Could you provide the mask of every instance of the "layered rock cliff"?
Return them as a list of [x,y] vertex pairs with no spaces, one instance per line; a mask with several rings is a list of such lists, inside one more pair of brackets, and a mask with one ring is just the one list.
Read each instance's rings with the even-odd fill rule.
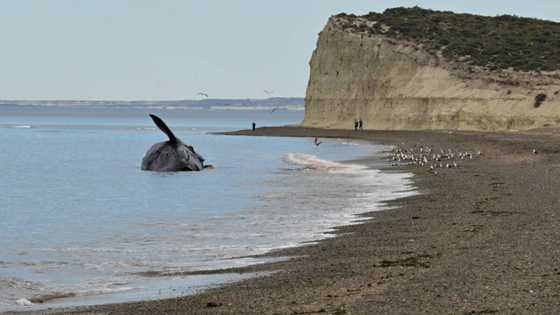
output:
[[[355,119],[363,119],[365,129],[410,129],[517,130],[560,125],[560,76],[555,61],[547,57],[546,47],[530,51],[518,46],[520,52],[509,47],[493,47],[501,50],[492,55],[485,51],[486,47],[472,39],[464,50],[456,49],[450,52],[448,47],[454,47],[448,40],[438,45],[442,33],[423,28],[423,32],[430,33],[432,38],[424,40],[426,36],[412,32],[413,37],[383,20],[383,15],[372,14],[360,17],[344,15],[332,16],[320,35],[310,63],[311,70],[306,96],[304,126],[347,129],[353,128]],[[453,27],[453,22],[439,18],[437,27]],[[439,13],[415,8],[402,10],[420,10],[423,15]],[[533,57],[538,59],[532,66],[526,65]],[[542,51],[542,56],[526,56]],[[484,52],[476,55],[468,50]],[[510,54],[513,49],[520,57]],[[524,43],[534,48],[534,43]],[[470,16],[485,19],[499,19]],[[528,59],[519,62],[521,57]]]

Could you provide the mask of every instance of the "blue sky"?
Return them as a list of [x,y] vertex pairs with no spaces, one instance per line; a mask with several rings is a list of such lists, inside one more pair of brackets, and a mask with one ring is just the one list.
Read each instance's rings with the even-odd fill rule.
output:
[[433,9],[475,13],[486,15],[511,14],[560,21],[560,0],[524,1],[517,0],[503,1],[473,0],[463,1],[303,0],[269,1],[265,0],[163,0],[159,1],[147,0],[0,0],[0,99],[151,99],[193,99],[200,90],[215,98],[257,98],[266,96],[263,90],[275,90],[275,96],[304,96],[309,73],[308,62],[315,45],[318,33],[331,15],[341,12],[361,14],[397,6],[420,6]]

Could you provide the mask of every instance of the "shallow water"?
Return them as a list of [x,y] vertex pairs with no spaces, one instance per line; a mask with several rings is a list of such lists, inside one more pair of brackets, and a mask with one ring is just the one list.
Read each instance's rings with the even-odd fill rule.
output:
[[153,143],[166,139],[146,115],[149,109],[58,108],[4,106],[0,108],[0,140],[3,145],[0,160],[3,170],[0,186],[0,310],[27,308],[16,304],[17,299],[56,294],[76,293],[77,297],[45,304],[61,306],[167,297],[196,291],[200,287],[236,280],[239,276],[170,276],[181,272],[237,266],[266,262],[262,259],[238,258],[328,237],[333,227],[356,221],[354,214],[382,209],[381,201],[412,194],[410,174],[388,173],[347,161],[366,155],[379,154],[387,147],[337,140],[324,140],[320,147],[314,146],[313,139],[291,138],[240,137],[215,135],[211,132],[248,128],[253,120],[258,126],[297,123],[302,120],[302,111],[218,111],[156,110],[182,140],[193,145],[216,169],[201,172],[161,174],[141,171],[139,167],[143,155]]

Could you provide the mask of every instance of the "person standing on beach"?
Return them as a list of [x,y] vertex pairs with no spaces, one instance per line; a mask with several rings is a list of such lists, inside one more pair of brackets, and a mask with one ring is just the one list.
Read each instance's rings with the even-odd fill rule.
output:
[[354,124],[354,130],[357,131],[358,129],[358,121],[359,120],[355,119]]
[[323,142],[319,141],[318,137],[315,137],[314,142],[315,146],[317,147]]
[[256,123],[254,122],[252,122],[252,131],[255,131],[256,129]]
[[358,122],[358,126],[359,130],[363,130],[363,122],[361,118],[360,118]]

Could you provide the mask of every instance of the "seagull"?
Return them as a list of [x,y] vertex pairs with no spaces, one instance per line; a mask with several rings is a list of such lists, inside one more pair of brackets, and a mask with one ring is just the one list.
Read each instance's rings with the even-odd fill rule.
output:
[[314,142],[314,143],[316,146],[317,147],[321,144],[323,143],[317,139],[319,138],[315,137]]
[[264,90],[264,93],[270,96],[270,95],[274,94],[274,91],[272,90]]
[[206,93],[201,92],[197,93],[197,95],[208,98],[209,97],[207,93]]

